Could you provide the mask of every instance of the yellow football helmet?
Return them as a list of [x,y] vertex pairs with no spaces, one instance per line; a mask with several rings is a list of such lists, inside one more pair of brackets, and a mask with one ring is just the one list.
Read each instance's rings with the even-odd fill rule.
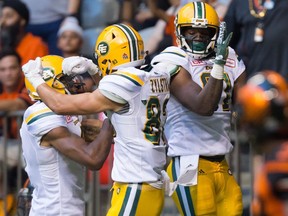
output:
[[102,31],[98,37],[95,47],[95,58],[97,59],[98,65],[101,71],[103,76],[110,74],[114,70],[119,68],[119,66],[131,66],[136,67],[142,65],[144,62],[144,44],[142,39],[139,33],[135,29],[130,26],[123,24],[115,24],[107,27]]
[[[220,23],[219,18],[216,12],[213,7],[206,3],[200,2],[189,2],[180,9],[177,14],[175,18],[175,27],[177,40],[177,44],[186,51],[191,54],[194,59],[201,59],[207,56],[214,51],[216,41],[218,36]],[[191,27],[195,29],[207,29],[209,32],[209,38],[204,42],[191,39],[187,38],[183,35],[183,30],[187,28],[187,27]],[[199,46],[199,42],[202,43]]]
[[[71,77],[63,74],[62,71],[62,67],[63,57],[55,55],[48,55],[41,58],[41,61],[43,69],[42,77],[46,84],[62,94],[68,93],[68,92],[72,94],[74,93],[78,93],[83,92],[83,90],[79,91],[78,90],[84,86],[83,79],[77,75],[78,76]],[[39,100],[41,99],[35,89],[32,85],[28,80],[29,79],[25,78],[25,84],[29,94],[32,100]]]

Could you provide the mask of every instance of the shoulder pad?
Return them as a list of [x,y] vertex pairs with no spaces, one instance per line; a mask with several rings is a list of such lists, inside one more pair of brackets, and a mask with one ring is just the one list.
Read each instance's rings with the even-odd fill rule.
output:
[[55,113],[51,111],[48,107],[44,106],[39,106],[35,105],[37,106],[32,106],[27,109],[24,116],[24,121],[26,122],[28,129],[30,133],[36,136],[42,136],[44,135],[54,128],[62,126],[66,127],[66,121],[64,116],[55,114]]
[[127,101],[137,93],[140,91],[142,86],[144,85],[146,78],[145,72],[137,69],[135,68],[129,68],[123,69],[122,67],[122,69],[115,72],[102,78],[99,84],[99,90],[104,90],[116,95],[122,98]]
[[186,69],[188,69],[188,55],[185,51],[180,48],[175,46],[171,46],[162,51],[162,52],[154,57],[151,62],[152,66],[153,66],[161,62],[163,63],[167,63],[172,64],[183,67]]

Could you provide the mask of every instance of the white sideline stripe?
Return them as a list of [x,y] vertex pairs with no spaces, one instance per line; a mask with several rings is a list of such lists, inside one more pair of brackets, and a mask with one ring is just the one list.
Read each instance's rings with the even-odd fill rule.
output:
[[133,203],[135,199],[137,191],[138,185],[139,184],[130,184],[129,187],[131,187],[131,191],[129,197],[124,213],[124,215],[130,215],[132,209]]

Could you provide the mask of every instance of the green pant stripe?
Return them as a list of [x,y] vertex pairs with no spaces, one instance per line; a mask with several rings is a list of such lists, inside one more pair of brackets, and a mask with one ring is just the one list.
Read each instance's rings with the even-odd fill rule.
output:
[[141,194],[142,184],[141,182],[139,185],[138,183],[137,190],[134,201],[132,207],[130,215],[136,215],[136,212],[140,197]]
[[131,191],[131,188],[128,186],[125,196],[121,209],[119,213],[119,216],[123,216],[125,211],[125,209],[127,205]]
[[191,198],[192,195],[190,194],[190,190],[188,186],[184,187],[184,188],[187,200],[187,204],[188,202],[190,212],[192,215],[193,216],[195,215],[194,209],[193,202]]
[[[184,215],[186,215],[184,204],[181,196],[180,185],[178,185],[176,189],[177,196],[179,200],[180,205]],[[175,158],[172,158],[172,178],[173,178],[172,180],[173,182],[177,180],[177,176],[175,164]],[[179,162],[179,157],[177,157],[177,158]]]

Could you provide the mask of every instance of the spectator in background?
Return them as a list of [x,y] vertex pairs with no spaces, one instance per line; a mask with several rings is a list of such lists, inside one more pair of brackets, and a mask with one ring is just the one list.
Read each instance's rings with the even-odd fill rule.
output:
[[[10,111],[23,110],[33,103],[31,100],[25,87],[24,78],[21,67],[21,59],[19,55],[18,55],[16,51],[7,51],[9,50],[0,52],[0,111]],[[8,122],[8,126],[9,138],[17,138],[18,136],[17,124],[15,120]]]
[[44,41],[48,44],[49,54],[60,55],[62,54],[57,45],[57,33],[63,20],[68,16],[74,16],[78,17],[78,14],[81,0],[55,0],[51,1],[43,0],[21,0],[26,3],[30,11],[31,16],[29,24],[27,30],[38,36],[42,37]]
[[21,65],[25,64],[29,59],[34,59],[38,56],[42,56],[48,53],[47,45],[41,40],[41,38],[27,32],[25,29],[29,21],[29,11],[24,3],[18,0],[5,0],[2,6],[0,20],[1,29],[0,34],[0,50],[11,49],[15,49],[18,53],[22,60]]
[[[74,56],[81,56],[81,50],[83,43],[83,30],[78,21],[75,17],[67,17],[62,23],[60,28],[57,34],[58,36],[57,46],[61,50],[63,58]],[[95,84],[91,77],[88,73],[86,73],[82,75],[84,79],[86,91],[93,91]]]
[[83,43],[83,30],[78,21],[75,17],[67,17],[63,22],[57,34],[58,38],[57,43],[58,48],[62,51],[62,55],[64,58],[72,56],[77,56],[80,54],[82,45]]
[[[21,67],[21,59],[16,51],[7,51],[9,50],[0,52],[0,111],[10,111],[23,110],[33,103],[32,102],[29,97],[24,83],[24,78]],[[8,118],[7,122],[8,124],[7,133],[8,131],[7,148],[7,157],[5,162],[7,163],[8,186],[7,189],[7,209],[8,213],[13,212],[15,208],[16,203],[14,194],[16,186],[16,165],[18,164],[19,152],[19,143],[17,139],[19,131],[17,123],[16,118]],[[2,163],[4,158],[3,139],[3,119],[0,119],[0,135],[1,139],[0,148],[0,163]],[[0,216],[4,215],[3,205],[0,205]],[[0,172],[0,186],[2,189],[2,177],[3,172]],[[27,177],[23,174],[23,178]],[[1,188],[0,192],[2,195],[2,190]],[[0,203],[2,203],[1,199]]]
[[169,0],[157,0],[157,3],[153,0],[138,0],[134,1],[130,0],[122,0],[121,2],[120,0],[121,9],[120,16],[121,22],[131,25],[137,30],[139,30],[147,28],[155,25],[159,17],[155,15],[151,9],[157,8],[160,11],[164,12],[170,7],[170,3]]
[[243,0],[232,0],[226,15],[224,19],[227,24],[227,28],[228,32],[234,32],[232,40],[230,44],[237,52],[244,62],[247,68],[247,74],[249,78],[258,71],[267,70],[273,70],[279,72],[288,81],[288,27],[287,23],[288,17],[288,1],[284,0],[267,0],[263,1]]

